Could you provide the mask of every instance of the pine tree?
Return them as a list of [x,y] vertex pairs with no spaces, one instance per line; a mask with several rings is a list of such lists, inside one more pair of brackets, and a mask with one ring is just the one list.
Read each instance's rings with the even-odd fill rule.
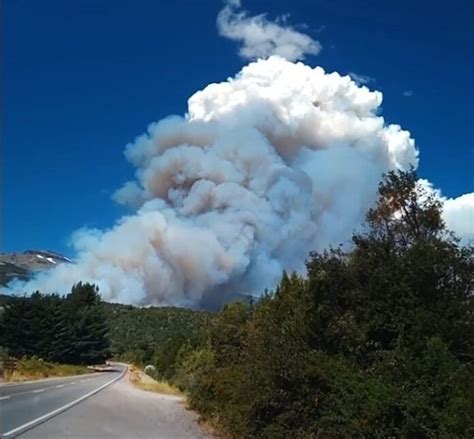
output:
[[98,288],[95,285],[79,283],[73,286],[71,292],[66,299],[67,313],[73,326],[72,335],[73,339],[72,343],[73,349],[72,354],[72,360],[80,364],[90,364],[103,362],[109,355],[109,341],[107,336],[108,332],[104,309],[100,297]]
[[0,334],[0,346],[8,348],[12,355],[18,358],[36,356],[48,361],[76,364],[83,364],[102,363],[109,355],[108,329],[102,302],[96,286],[79,283],[73,287],[71,292],[65,299],[57,295],[43,295],[37,292],[28,297],[20,297],[5,306],[2,321],[2,330]]

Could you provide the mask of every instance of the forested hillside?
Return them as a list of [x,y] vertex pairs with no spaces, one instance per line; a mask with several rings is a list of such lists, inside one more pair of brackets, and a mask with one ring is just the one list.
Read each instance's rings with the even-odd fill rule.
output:
[[71,294],[64,297],[55,294],[45,295],[38,292],[28,297],[19,297],[0,295],[0,347],[8,349],[9,353],[17,358],[37,356],[45,360],[75,364],[101,362],[108,358],[115,358],[142,366],[155,362],[160,352],[166,351],[168,355],[185,343],[196,343],[204,337],[210,314],[204,311],[195,311],[183,308],[163,307],[142,308],[105,302],[101,302],[98,287],[80,283],[73,287]]
[[141,308],[125,305],[106,303],[106,318],[111,344],[111,352],[116,358],[142,365],[156,361],[156,357],[162,350],[171,351],[173,345],[179,345],[185,341],[199,339],[206,327],[210,314],[206,312],[172,307],[155,307]]

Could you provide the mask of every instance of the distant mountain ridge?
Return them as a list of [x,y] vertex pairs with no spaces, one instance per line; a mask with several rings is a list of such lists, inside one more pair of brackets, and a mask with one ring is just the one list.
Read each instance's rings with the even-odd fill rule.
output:
[[0,253],[0,285],[5,285],[15,278],[26,280],[31,277],[34,272],[51,268],[62,263],[73,263],[70,259],[59,253],[49,250],[41,250],[31,249],[21,253]]

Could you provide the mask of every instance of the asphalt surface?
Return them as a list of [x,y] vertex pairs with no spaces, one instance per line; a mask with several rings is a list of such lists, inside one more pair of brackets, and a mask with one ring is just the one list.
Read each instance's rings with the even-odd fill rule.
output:
[[211,437],[202,431],[197,422],[197,417],[195,413],[186,409],[182,398],[178,397],[158,394],[137,389],[130,384],[128,376],[124,377],[98,393],[57,416],[19,436],[18,439],[211,439]]
[[210,435],[204,432],[200,427],[195,413],[186,409],[184,398],[148,392],[136,388],[130,383],[128,373],[120,377],[121,371],[82,376],[16,385],[0,386],[0,413],[2,438],[8,432],[45,414],[56,410],[99,388],[114,379],[115,381],[99,391],[40,423],[36,423],[30,428],[5,436],[21,439],[213,439]]
[[115,371],[90,374],[72,377],[62,378],[17,384],[4,385],[0,386],[0,428],[1,438],[11,436],[9,433],[49,413],[56,411],[107,383],[121,374],[125,366],[116,366]]

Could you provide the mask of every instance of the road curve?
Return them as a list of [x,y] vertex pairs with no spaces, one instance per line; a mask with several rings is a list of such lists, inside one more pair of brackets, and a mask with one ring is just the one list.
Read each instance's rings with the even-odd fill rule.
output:
[[39,381],[35,382],[13,384],[0,386],[0,432],[2,438],[15,437],[22,432],[36,425],[42,421],[46,421],[52,415],[59,413],[68,408],[83,397],[92,394],[103,386],[120,377],[125,371],[125,366],[116,366],[114,371],[78,376]]
[[197,414],[185,409],[183,398],[142,391],[136,388],[129,382],[128,375],[120,379],[101,391],[57,416],[18,436],[18,439],[214,439],[203,431],[197,422]]

